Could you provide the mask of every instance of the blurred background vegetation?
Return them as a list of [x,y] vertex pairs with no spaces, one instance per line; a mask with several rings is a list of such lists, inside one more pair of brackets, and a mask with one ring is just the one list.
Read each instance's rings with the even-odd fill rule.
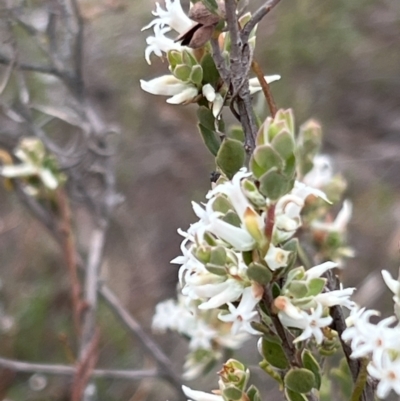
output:
[[[280,74],[283,78],[272,87],[278,106],[294,109],[298,125],[312,116],[322,123],[324,132],[324,152],[332,155],[336,169],[348,179],[347,197],[355,204],[350,240],[357,254],[342,273],[348,286],[363,285],[356,297],[365,306],[384,309],[390,315],[390,294],[382,296],[379,269],[395,272],[400,262],[400,2],[363,0],[352,1],[282,0],[280,4],[259,26],[256,55],[266,74]],[[84,46],[84,76],[89,100],[105,120],[121,129],[116,158],[118,190],[126,199],[115,211],[108,234],[102,276],[118,294],[129,310],[149,332],[155,303],[174,295],[178,269],[168,262],[179,253],[180,238],[176,232],[177,227],[186,228],[193,220],[190,199],[201,201],[210,184],[209,176],[214,167],[196,130],[195,108],[167,105],[164,99],[141,92],[138,79],[149,79],[166,73],[166,64],[155,58],[149,68],[144,59],[146,33],[139,30],[150,20],[154,2],[149,0],[80,0],[85,25]],[[0,338],[0,356],[35,362],[70,363],[70,351],[74,344],[72,331],[69,282],[59,249],[42,226],[30,216],[14,195],[2,186],[0,190],[0,277],[2,284],[0,298],[3,316]],[[102,328],[99,367],[123,369],[152,364],[144,355],[134,338],[123,330],[107,308],[102,305],[98,313]],[[69,378],[50,378],[44,391],[34,391],[29,384],[30,374],[14,375],[3,369],[0,373],[0,400],[69,400]],[[174,398],[169,386],[147,380],[140,384],[114,380],[97,381],[100,401],[160,399]],[[64,102],[56,83],[44,78],[43,74],[29,73],[28,80],[32,98],[46,100],[43,85],[51,86],[61,106]],[[184,357],[185,343],[173,335],[157,337],[179,372]],[[87,249],[86,215],[78,203],[73,206],[78,229],[77,240],[83,252]],[[51,0],[18,2],[28,9],[32,19],[39,24]],[[21,31],[18,43],[21,60],[40,60],[39,52],[27,44]],[[52,128],[61,136],[71,130],[60,123]],[[7,25],[7,17],[0,4],[0,24]],[[249,8],[254,11],[261,1],[250,0]],[[7,36],[0,38],[0,52],[7,44]],[[256,99],[257,107],[262,110],[262,99]],[[0,73],[5,74],[5,67],[0,65]]]

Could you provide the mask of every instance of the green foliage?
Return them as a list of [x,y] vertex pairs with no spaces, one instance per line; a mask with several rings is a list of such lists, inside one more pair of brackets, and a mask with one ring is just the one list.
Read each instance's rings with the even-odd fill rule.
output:
[[197,115],[199,122],[198,127],[201,134],[204,142],[206,146],[213,155],[216,156],[220,147],[220,142],[217,138],[217,135],[215,131],[214,126],[215,119],[211,111],[206,106],[202,106],[197,110]]
[[272,273],[271,272],[267,267],[260,263],[252,262],[249,266],[247,272],[247,274],[248,278],[263,285],[267,284],[271,281],[272,277]]
[[212,13],[218,15],[218,4],[216,0],[201,0],[201,1],[208,10]]
[[282,347],[279,343],[275,342],[268,341],[264,336],[262,339],[262,346],[261,348],[263,356],[268,363],[274,367],[280,369],[286,369],[289,365],[289,363]]
[[225,138],[221,145],[221,146],[216,157],[216,161],[217,165],[223,172],[227,177],[231,179],[234,175],[243,166],[245,159],[245,152],[242,143],[234,139]]
[[315,377],[312,371],[302,368],[291,368],[285,376],[284,381],[285,385],[288,389],[293,391],[299,393],[305,394],[311,391],[315,386]]
[[319,390],[321,386],[321,370],[319,365],[317,361],[309,350],[305,349],[302,354],[302,358],[303,366],[314,374],[315,383],[315,387],[318,391]]

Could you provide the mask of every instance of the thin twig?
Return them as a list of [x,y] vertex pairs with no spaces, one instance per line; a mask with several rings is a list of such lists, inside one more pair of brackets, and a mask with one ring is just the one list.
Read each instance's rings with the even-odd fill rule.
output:
[[[54,364],[40,364],[13,360],[4,358],[0,358],[0,366],[13,371],[23,373],[38,373],[50,375],[60,375],[73,376],[77,369],[73,366]],[[120,379],[129,380],[141,380],[145,378],[157,377],[159,373],[156,369],[140,370],[125,370],[103,369],[94,369],[91,373],[92,378]]]
[[253,59],[252,64],[252,68],[257,77],[258,80],[260,84],[266,100],[272,117],[274,118],[278,110],[272,95],[269,84],[268,83],[265,79],[263,72],[259,64],[256,60]]
[[64,189],[61,188],[57,190],[57,200],[60,211],[61,221],[61,226],[60,230],[62,242],[62,246],[67,267],[70,278],[73,316],[74,328],[79,339],[81,332],[81,314],[83,306],[81,298],[81,287],[77,271],[77,251],[76,253],[74,238],[71,226],[71,213],[67,196]]
[[241,34],[242,40],[243,42],[247,42],[249,38],[251,32],[254,28],[269,12],[273,8],[281,1],[279,0],[269,0],[253,14],[251,18],[244,27]]
[[178,376],[173,372],[169,358],[165,355],[159,347],[144,331],[140,325],[129,313],[123,306],[118,298],[113,291],[104,285],[99,286],[100,295],[104,298],[108,305],[115,313],[121,321],[140,341],[149,354],[153,356],[161,369],[165,378],[178,389],[180,390],[181,382]]

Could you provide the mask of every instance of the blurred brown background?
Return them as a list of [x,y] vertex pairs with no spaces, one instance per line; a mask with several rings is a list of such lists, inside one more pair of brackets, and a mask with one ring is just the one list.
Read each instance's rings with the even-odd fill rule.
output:
[[[267,74],[279,73],[283,79],[272,87],[278,106],[294,109],[298,125],[310,117],[318,119],[324,127],[324,151],[333,156],[336,169],[344,174],[350,184],[346,195],[355,203],[350,240],[357,253],[344,272],[345,284],[352,286],[364,283],[357,299],[366,306],[383,309],[390,314],[390,294],[381,295],[380,269],[388,269],[396,273],[400,255],[400,2],[363,0],[351,1],[282,0],[281,4],[259,25],[256,56]],[[84,71],[89,100],[106,121],[120,127],[117,160],[118,191],[126,197],[124,203],[115,210],[108,236],[103,266],[103,277],[118,294],[126,306],[149,331],[154,304],[174,295],[178,269],[168,262],[179,253],[180,238],[175,231],[179,227],[186,228],[194,219],[189,200],[201,201],[209,185],[209,175],[213,168],[213,161],[204,148],[196,129],[195,107],[168,106],[163,99],[140,91],[139,79],[148,79],[167,73],[167,65],[155,57],[150,67],[144,60],[145,39],[151,32],[140,32],[141,27],[150,21],[153,1],[85,1],[80,2],[86,25]],[[28,361],[67,363],[68,346],[59,336],[71,334],[69,284],[59,250],[47,233],[25,210],[14,195],[1,188],[0,227],[0,277],[3,284],[0,294],[2,309],[15,320],[11,328],[5,327],[0,337],[0,355]],[[135,368],[146,360],[134,339],[121,328],[106,307],[101,306],[99,315],[102,331],[99,367]],[[28,384],[29,375],[18,375],[17,381],[0,372],[0,397],[9,400],[68,400],[68,380],[52,378],[44,391],[34,392]],[[99,401],[173,398],[166,385],[161,394],[148,393],[149,383],[137,393],[137,383],[106,380],[98,382]],[[185,343],[173,336],[157,337],[179,370],[182,362]],[[75,207],[79,245],[84,250],[87,245],[86,213]],[[47,5],[45,0],[25,3],[39,10]],[[252,0],[249,8],[254,11],[260,2]]]

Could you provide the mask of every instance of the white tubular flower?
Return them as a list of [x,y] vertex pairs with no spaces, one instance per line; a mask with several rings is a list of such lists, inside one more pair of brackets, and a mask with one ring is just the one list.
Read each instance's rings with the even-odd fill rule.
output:
[[[208,294],[212,294],[209,300],[199,305],[199,309],[203,310],[208,309],[214,309],[219,307],[230,302],[236,301],[242,294],[244,289],[242,283],[233,279],[229,279],[224,282],[219,284],[211,284],[207,285]],[[199,291],[205,290],[205,286]]]
[[277,270],[279,268],[286,266],[288,262],[288,258],[291,252],[282,249],[274,246],[275,245],[270,244],[268,250],[268,251],[264,259],[268,265],[269,268],[273,271]]
[[234,208],[239,217],[243,221],[244,219],[244,215],[247,208],[253,208],[251,204],[244,194],[241,187],[241,180],[252,175],[248,172],[246,168],[241,168],[234,176],[231,181],[228,181],[216,186],[215,188],[208,192],[206,198],[210,199],[219,194],[225,194],[230,202]]
[[225,322],[229,322],[233,323],[231,330],[232,334],[237,334],[242,331],[252,334],[256,335],[260,333],[251,327],[251,321],[253,321],[258,314],[254,309],[256,305],[257,305],[261,298],[262,294],[254,295],[252,287],[248,287],[244,289],[241,300],[236,308],[232,303],[228,303],[229,313],[221,312],[218,316],[219,319]]
[[347,289],[336,290],[318,294],[314,297],[314,301],[323,305],[323,306],[330,307],[337,305],[344,306],[350,310],[355,307],[355,303],[348,298],[355,292],[355,288],[345,288]]
[[140,80],[140,83],[142,90],[155,95],[172,96],[171,98],[167,99],[167,102],[171,104],[179,104],[191,101],[195,97],[198,95],[198,90],[194,85],[187,83],[181,81],[172,75],[165,75],[160,77],[155,78],[149,81]]
[[188,387],[183,385],[182,389],[184,393],[189,399],[188,401],[223,401],[223,397],[219,395],[207,393],[200,391],[193,390]]
[[379,381],[376,394],[377,394],[378,398],[382,399],[386,398],[389,394],[392,389],[400,396],[400,358],[392,360],[388,354],[385,354],[382,359],[382,363],[377,363],[373,362],[368,365],[367,369],[369,374],[376,379],[380,380]]
[[216,118],[218,117],[222,109],[224,104],[224,100],[221,94],[220,93],[216,93],[215,100],[214,98],[212,109],[213,116]]
[[211,84],[207,84],[202,87],[202,92],[204,97],[210,102],[214,102],[216,95],[215,89],[213,88]]
[[279,311],[283,313],[287,316],[293,319],[297,320],[301,320],[304,316],[299,312],[301,312],[300,308],[297,307],[293,305],[289,298],[285,296],[278,296],[274,301],[274,305]]
[[207,230],[214,234],[231,245],[238,251],[248,251],[254,249],[256,243],[252,236],[246,230],[232,225],[218,218],[216,214],[211,217],[210,225]]
[[385,270],[382,270],[382,275],[386,285],[394,295],[393,299],[396,304],[400,306],[400,282],[397,280],[393,279],[393,278],[389,272]]
[[162,52],[166,53],[171,50],[182,50],[186,47],[181,46],[179,43],[175,43],[173,39],[166,37],[165,34],[171,30],[168,27],[164,28],[160,28],[159,26],[155,26],[154,31],[154,36],[149,36],[146,40],[147,46],[145,50],[145,58],[148,64],[151,65],[150,57],[152,53],[161,58],[163,56]]
[[328,184],[329,184],[332,179],[333,175],[333,169],[332,165],[331,160],[328,155],[316,155],[313,160],[313,167],[304,177],[302,181],[307,185],[313,187],[318,188],[322,188]]
[[151,13],[157,17],[147,25],[141,29],[142,31],[150,28],[154,25],[154,28],[168,26],[173,29],[179,33],[182,33],[189,29],[194,24],[192,20],[187,16],[183,10],[181,5],[180,0],[165,0],[165,10],[161,7],[159,3],[156,3],[156,10]]
[[[249,80],[249,84],[250,94],[254,94],[262,90],[261,85],[258,79],[259,78],[252,78],[250,79]],[[281,79],[281,76],[279,75],[273,75],[269,76],[264,76],[264,78],[268,84],[277,81]]]
[[329,261],[313,267],[306,271],[305,274],[307,281],[312,279],[315,278],[321,277],[321,275],[325,273],[327,271],[338,266],[338,264],[334,262]]
[[304,332],[293,341],[295,343],[309,339],[313,336],[318,344],[322,343],[324,337],[323,333],[321,329],[328,326],[332,323],[332,316],[323,316],[324,314],[323,306],[320,303],[315,310],[311,309],[311,313],[309,314],[304,311],[299,311],[303,318],[299,319],[294,319],[287,315],[283,311],[278,313],[279,318],[283,325],[290,328],[299,328]]

